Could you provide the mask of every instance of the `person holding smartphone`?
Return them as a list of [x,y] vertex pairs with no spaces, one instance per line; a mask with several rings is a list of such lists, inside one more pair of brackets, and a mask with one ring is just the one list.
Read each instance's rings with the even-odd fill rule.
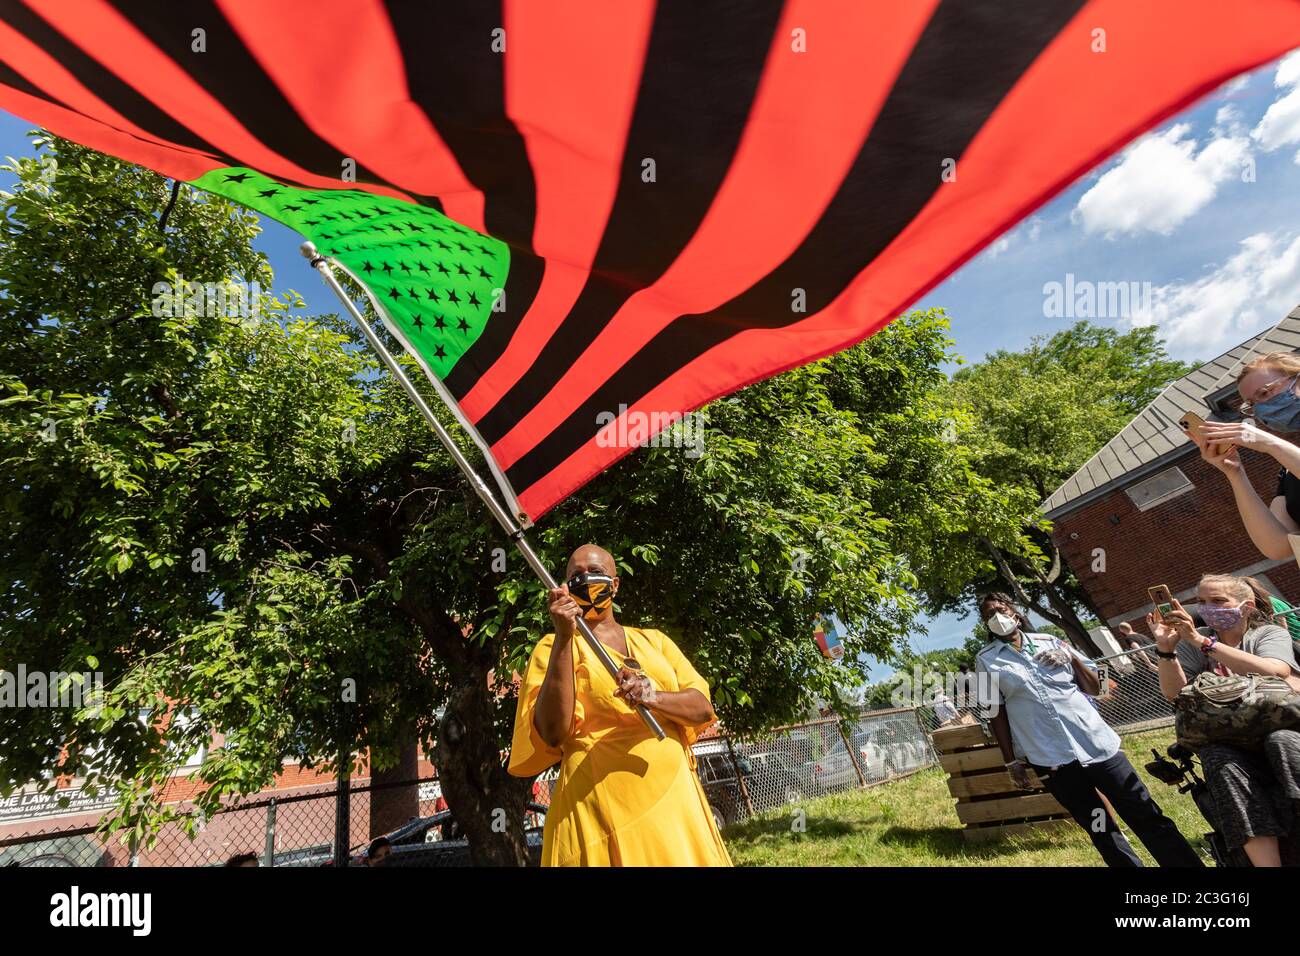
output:
[[1050,635],[1031,632],[1028,620],[1006,594],[990,593],[980,598],[977,608],[993,639],[976,655],[976,669],[991,676],[978,682],[981,700],[1011,779],[1021,789],[1033,788],[1027,770],[1032,768],[1045,786],[1086,832],[1105,862],[1112,867],[1137,867],[1143,865],[1107,809],[1106,800],[1138,836],[1160,866],[1203,866],[1201,859],[1153,799],[1121,749],[1120,740],[1084,695],[1098,695],[1102,685],[1094,665],[1070,645]]
[[[1195,628],[1190,614],[1175,600],[1169,612],[1148,614],[1147,623],[1156,641],[1162,693],[1172,702],[1187,683],[1206,671],[1226,675],[1257,674],[1285,678],[1294,689],[1300,689],[1300,674],[1289,633],[1273,622],[1271,611],[1260,608],[1255,592],[1243,578],[1226,575],[1205,575],[1198,584],[1197,597],[1207,628]],[[1300,731],[1276,730],[1263,737],[1259,753],[1224,744],[1205,745],[1196,750],[1217,811],[1218,828],[1231,848],[1242,848],[1255,867],[1282,866],[1282,838],[1287,838],[1290,859],[1298,853],[1294,807],[1300,798]]]
[[[1189,433],[1206,461],[1222,472],[1229,481],[1242,522],[1254,545],[1266,556],[1273,559],[1291,558],[1293,554],[1287,535],[1300,533],[1300,446],[1280,436],[1300,431],[1300,354],[1285,351],[1266,354],[1244,365],[1237,380],[1242,414],[1252,417],[1236,423],[1209,422]],[[1241,447],[1269,455],[1281,466],[1277,488],[1266,504],[1249,479],[1242,464]]]

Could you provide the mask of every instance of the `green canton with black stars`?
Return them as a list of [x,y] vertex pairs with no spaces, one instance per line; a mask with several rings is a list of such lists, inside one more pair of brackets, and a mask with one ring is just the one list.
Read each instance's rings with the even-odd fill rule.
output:
[[311,190],[287,186],[251,169],[235,167],[213,170],[192,181],[193,186],[226,197],[293,228],[314,243],[320,253],[339,261],[365,284],[412,347],[439,379],[445,376],[484,329],[509,271],[509,249],[505,243],[467,228],[434,209],[356,190]]

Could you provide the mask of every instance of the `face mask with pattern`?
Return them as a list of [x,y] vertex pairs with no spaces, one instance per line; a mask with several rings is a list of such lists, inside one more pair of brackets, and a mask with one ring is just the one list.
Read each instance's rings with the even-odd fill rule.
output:
[[1229,607],[1207,604],[1202,604],[1199,609],[1201,617],[1209,627],[1216,631],[1228,631],[1238,626],[1242,621],[1244,610],[1243,606]]
[[612,604],[614,595],[613,578],[604,574],[581,572],[572,577],[567,583],[568,591],[582,611],[583,618],[590,622],[601,619]]

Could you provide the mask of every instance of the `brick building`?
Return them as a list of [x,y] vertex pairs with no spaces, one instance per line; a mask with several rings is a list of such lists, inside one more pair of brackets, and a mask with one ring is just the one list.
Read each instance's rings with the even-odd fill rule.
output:
[[[1153,609],[1146,588],[1165,583],[1179,600],[1189,600],[1202,573],[1253,575],[1289,603],[1300,603],[1300,569],[1294,559],[1272,560],[1260,554],[1246,534],[1225,476],[1201,458],[1198,449],[1176,424],[1185,412],[1194,411],[1207,420],[1238,421],[1236,378],[1241,365],[1260,354],[1282,350],[1300,351],[1300,311],[1298,307],[1275,327],[1224,353],[1171,385],[1048,498],[1041,508],[1054,524],[1053,539],[1109,627],[1128,620],[1139,632],[1146,633],[1145,615]],[[1248,475],[1266,503],[1275,495],[1280,466],[1269,456],[1246,450],[1241,453]]]

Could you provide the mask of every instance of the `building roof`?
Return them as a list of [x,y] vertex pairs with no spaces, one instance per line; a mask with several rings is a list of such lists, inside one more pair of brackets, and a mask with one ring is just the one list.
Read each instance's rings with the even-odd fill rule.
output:
[[1243,363],[1258,355],[1281,350],[1300,351],[1300,306],[1272,328],[1225,352],[1169,386],[1064,483],[1040,506],[1049,518],[1055,518],[1157,470],[1191,450],[1193,443],[1176,424],[1185,412],[1194,411],[1211,421],[1232,418],[1227,396],[1235,396],[1236,373]]

